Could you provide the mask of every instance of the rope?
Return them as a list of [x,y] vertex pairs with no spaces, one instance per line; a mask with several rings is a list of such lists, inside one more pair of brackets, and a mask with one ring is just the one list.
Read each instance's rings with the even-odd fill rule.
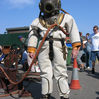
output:
[[0,95],[0,97],[4,97],[11,96],[13,94],[18,94],[20,92],[18,90],[14,92],[11,92],[7,94]]
[[38,56],[40,50],[47,36],[47,35],[51,29],[55,27],[55,26],[59,27],[59,28],[63,33],[67,35],[67,34],[62,27],[56,24],[54,24],[50,26],[46,32],[39,46],[33,59],[31,64],[30,64],[29,68],[25,74],[24,74],[22,79],[20,81],[16,81],[16,82],[11,80],[10,78],[1,66],[0,65],[0,69],[4,74],[6,78],[7,78],[10,83],[16,85],[22,82],[26,77],[30,71],[32,66],[33,65],[35,61],[37,56]]
[[[20,81],[16,81],[16,82],[12,80],[11,79],[7,74],[4,69],[4,67],[3,69],[1,65],[0,68],[0,69],[3,73],[10,83],[16,85],[22,82],[26,77],[29,73],[32,67],[32,66],[34,63],[36,59],[36,57],[37,57],[42,46],[50,30],[56,26],[59,27],[60,30],[66,35],[67,35],[69,34],[65,31],[64,30],[62,27],[57,24],[54,24],[50,26],[46,32],[39,46],[33,59],[31,64],[30,64],[29,68],[25,74],[24,74],[22,79]],[[1,97],[9,96],[13,94],[16,94],[20,91],[15,91],[17,92],[12,92],[9,94],[10,93],[1,95],[0,96]],[[67,14],[68,14],[65,10],[61,9],[60,10],[62,11]],[[32,31],[31,29],[30,33]],[[17,68],[16,67],[16,69],[17,69]]]

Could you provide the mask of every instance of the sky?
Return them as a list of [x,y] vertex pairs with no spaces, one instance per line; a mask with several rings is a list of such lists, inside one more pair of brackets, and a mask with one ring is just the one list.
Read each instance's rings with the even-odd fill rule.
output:
[[[39,16],[39,1],[41,0],[0,0],[0,34],[4,34],[5,31],[6,33],[6,28],[12,28],[28,26],[32,23],[33,20]],[[83,33],[84,36],[86,33],[90,33],[90,35],[93,31],[93,29],[92,29],[94,25],[98,25],[99,27],[99,0],[61,0],[61,3],[62,7],[60,7],[69,13],[69,14],[73,16],[75,20],[78,27],[79,31]]]

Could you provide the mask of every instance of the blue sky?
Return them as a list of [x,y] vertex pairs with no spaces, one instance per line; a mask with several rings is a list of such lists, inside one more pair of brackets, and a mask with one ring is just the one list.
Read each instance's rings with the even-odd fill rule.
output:
[[[0,34],[3,34],[6,30],[6,28],[11,28],[18,27],[29,26],[34,19],[39,16],[39,6],[38,8],[39,2],[41,0],[0,0]],[[72,15],[74,18],[77,24],[79,31],[81,31],[83,34],[84,35],[89,32],[90,33],[94,32],[92,30],[92,29],[94,25],[98,25],[99,27],[99,0],[61,0],[62,4],[62,8]]]

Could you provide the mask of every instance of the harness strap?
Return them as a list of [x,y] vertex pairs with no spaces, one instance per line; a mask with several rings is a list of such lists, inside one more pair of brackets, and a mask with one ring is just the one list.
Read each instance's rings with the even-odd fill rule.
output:
[[62,46],[63,56],[64,60],[66,60],[66,47],[64,43],[64,40],[62,38],[61,41]]
[[54,56],[53,47],[53,43],[52,36],[49,40],[49,58],[52,62]]
[[66,47],[64,43],[64,39],[55,38],[49,37],[51,38],[47,38],[45,39],[49,41],[49,58],[52,62],[54,56],[53,47],[53,41],[60,41],[62,45],[63,57],[65,61],[66,59]]

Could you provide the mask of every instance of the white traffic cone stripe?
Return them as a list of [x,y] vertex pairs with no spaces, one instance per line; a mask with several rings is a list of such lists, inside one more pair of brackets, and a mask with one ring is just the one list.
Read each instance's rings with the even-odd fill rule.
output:
[[76,68],[73,69],[72,80],[79,80],[78,77],[79,79],[78,74],[78,69]]

